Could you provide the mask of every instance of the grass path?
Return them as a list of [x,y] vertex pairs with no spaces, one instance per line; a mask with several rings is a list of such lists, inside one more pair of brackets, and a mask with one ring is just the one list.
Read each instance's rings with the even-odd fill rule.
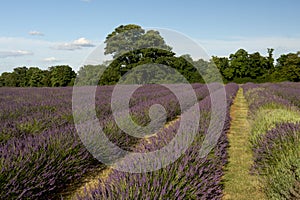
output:
[[229,162],[225,170],[225,174],[223,179],[224,183],[224,193],[223,200],[261,200],[265,199],[263,192],[260,191],[259,183],[257,177],[249,174],[249,170],[251,166],[252,162],[252,153],[249,141],[250,129],[249,123],[247,119],[248,107],[246,100],[243,95],[243,90],[244,89],[240,88],[234,101],[230,111],[231,121],[231,125],[230,130],[228,136],[230,146],[228,150],[229,156]]

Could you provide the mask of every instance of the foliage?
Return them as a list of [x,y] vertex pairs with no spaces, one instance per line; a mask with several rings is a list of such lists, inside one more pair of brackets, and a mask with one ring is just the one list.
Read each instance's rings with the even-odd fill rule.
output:
[[300,81],[300,52],[296,52],[298,53],[290,53],[286,55],[281,55],[277,60],[276,70],[278,74],[277,75],[281,80],[292,81],[296,82]]
[[273,61],[274,63],[273,54],[273,49],[268,49],[268,56],[266,57],[261,56],[260,53],[257,52],[250,54],[244,49],[240,49],[235,53],[230,55],[229,58],[213,56],[211,61],[214,62],[219,69],[223,77],[227,81],[233,81],[239,83],[243,83],[251,81],[254,82],[266,82],[265,78],[273,72],[274,68]]
[[38,87],[47,86],[50,84],[47,81],[48,71],[44,70],[44,71],[38,68],[29,68],[29,71],[32,71],[28,74],[32,74],[28,76],[30,77],[29,81],[29,86],[32,87]]
[[[121,56],[114,60],[108,67],[104,72],[101,78],[99,83],[102,85],[116,84],[121,78],[134,83],[138,84],[153,83],[183,83],[182,75],[188,82],[192,83],[199,82],[203,82],[203,80],[196,68],[183,57],[175,57],[173,52],[161,49],[153,48],[146,48],[132,51]],[[151,65],[156,66],[162,65],[170,67],[176,70],[178,73],[177,75],[169,70],[164,70],[163,68],[156,70],[151,69]],[[131,70],[141,65],[140,70],[131,72]],[[124,77],[124,75],[128,75]]]
[[86,65],[82,67],[81,67],[78,72],[77,74],[76,81],[77,81],[76,85],[98,85],[99,81],[100,78],[102,73],[103,73],[106,68],[106,66],[104,65]]
[[68,86],[72,86],[76,77],[76,73],[74,72],[70,66],[64,65],[60,65],[62,66],[58,66],[50,67],[51,85],[55,87]]
[[64,65],[62,66],[54,66],[49,68],[49,70],[42,70],[36,67],[30,67],[29,69],[26,67],[22,67],[14,68],[13,72],[4,72],[0,77],[0,86],[13,87],[50,87],[69,86],[73,85],[74,79],[75,81],[76,74],[69,65]]
[[148,48],[156,48],[163,49],[168,51],[172,48],[165,44],[164,39],[160,35],[158,31],[150,30],[146,32],[139,25],[131,24],[127,25],[122,25],[116,28],[112,33],[108,34],[105,41],[106,45],[105,50],[105,54],[112,54],[114,58],[121,56],[125,53],[135,50],[143,49]]

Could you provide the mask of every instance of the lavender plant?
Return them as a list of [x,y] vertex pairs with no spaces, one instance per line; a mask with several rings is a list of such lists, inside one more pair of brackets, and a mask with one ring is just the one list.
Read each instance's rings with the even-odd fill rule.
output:
[[261,176],[261,180],[264,186],[265,192],[270,199],[298,199],[300,196],[300,135],[300,124],[288,123],[280,123],[273,129],[267,132],[258,143],[253,146],[254,158],[253,172],[258,174]]

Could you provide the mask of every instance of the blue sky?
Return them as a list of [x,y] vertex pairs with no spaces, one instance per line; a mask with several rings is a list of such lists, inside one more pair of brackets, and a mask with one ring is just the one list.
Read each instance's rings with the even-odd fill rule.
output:
[[212,0],[208,1],[194,0],[179,1],[161,0],[143,1],[131,0],[125,1],[118,0],[112,1],[84,0],[2,0],[0,10],[0,72],[9,71],[18,66],[38,66],[45,69],[53,65],[70,64],[76,71],[91,52],[102,43],[108,33],[112,32],[119,25],[132,23],[141,25],[143,27],[151,27],[166,28],[181,32],[194,40],[206,50],[208,55],[226,56],[242,47],[251,52],[258,51],[264,55],[267,48],[271,47],[275,49],[275,56],[289,52],[295,52],[300,50],[300,1],[294,0],[277,1],[257,0],[246,1],[228,0]]

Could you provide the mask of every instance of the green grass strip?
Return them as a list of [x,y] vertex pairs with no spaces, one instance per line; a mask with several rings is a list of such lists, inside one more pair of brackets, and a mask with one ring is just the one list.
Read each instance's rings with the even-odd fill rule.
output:
[[225,169],[225,174],[223,179],[224,185],[224,194],[223,199],[226,200],[232,199],[234,200],[238,199],[239,200],[261,200],[266,199],[263,193],[259,184],[258,177],[251,175],[249,170],[252,164],[252,154],[251,145],[249,141],[250,137],[251,128],[247,119],[248,111],[248,106],[246,100],[243,95],[243,90],[244,89],[240,88],[235,99],[230,111],[231,119],[231,126],[228,135],[229,142],[230,146],[228,150],[229,156],[229,162]]
[[252,120],[251,127],[252,127],[250,140],[252,144],[258,143],[257,142],[257,141],[261,136],[262,135],[266,134],[268,130],[275,128],[276,124],[283,123],[294,122],[292,123],[300,122],[300,114],[298,111],[289,109],[287,108],[262,108],[257,111],[257,112],[255,116]]

